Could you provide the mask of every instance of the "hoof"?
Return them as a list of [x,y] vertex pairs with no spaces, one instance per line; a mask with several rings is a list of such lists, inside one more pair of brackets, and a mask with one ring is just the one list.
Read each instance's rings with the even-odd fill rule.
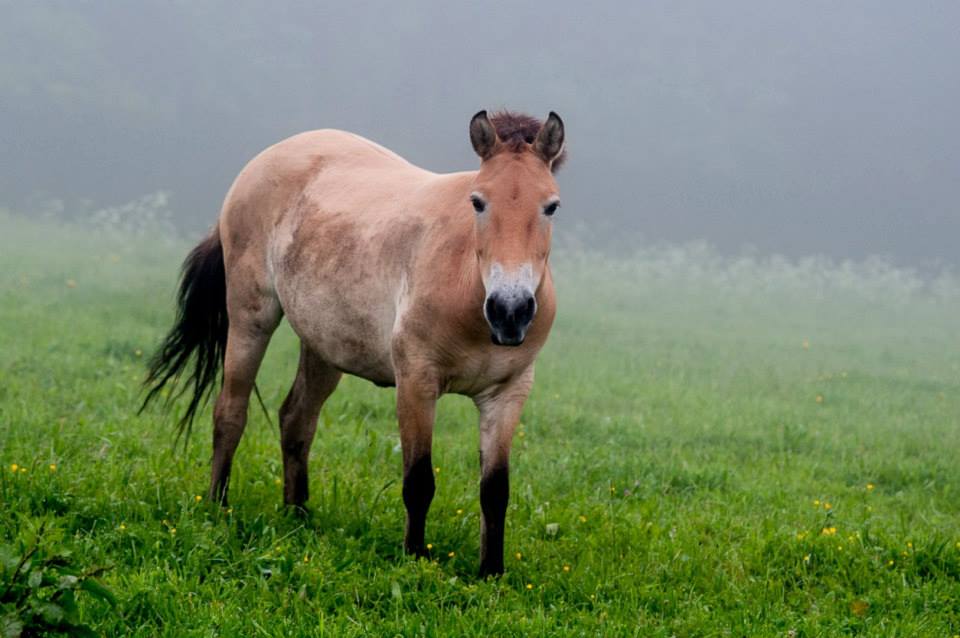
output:
[[497,566],[495,565],[489,566],[485,565],[481,565],[479,572],[479,578],[483,579],[498,578],[503,575],[504,569],[502,565]]
[[310,518],[312,514],[312,510],[307,507],[305,503],[285,503],[286,511],[292,516],[303,519]]
[[414,556],[418,558],[430,558],[430,551],[426,546],[422,544],[413,546],[405,544],[404,549],[406,553]]
[[217,504],[223,509],[227,509],[229,506],[227,494],[227,490],[216,488],[208,491],[207,497],[209,502]]

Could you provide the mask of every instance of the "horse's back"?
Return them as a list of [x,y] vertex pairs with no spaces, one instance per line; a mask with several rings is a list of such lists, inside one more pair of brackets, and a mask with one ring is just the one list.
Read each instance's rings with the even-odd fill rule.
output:
[[353,133],[336,129],[319,129],[296,134],[269,147],[260,155],[281,165],[288,163],[289,167],[301,166],[304,159],[311,161],[319,157],[324,159],[326,164],[350,166],[355,168],[391,166],[397,168],[414,166],[392,151],[368,139]]
[[427,179],[434,174],[413,165],[395,153],[356,134],[334,129],[320,129],[291,136],[265,149],[247,163],[235,179],[226,196],[218,223],[227,265],[249,253],[252,261],[262,263],[267,256],[267,248],[279,227],[290,229],[292,224],[319,211],[365,211],[399,190],[414,188],[420,180]]
[[318,180],[337,182],[338,188],[365,180],[369,173],[398,175],[408,179],[412,175],[428,176],[432,174],[415,166],[390,150],[356,134],[334,129],[321,129],[297,134],[270,146],[255,157],[242,169],[227,194],[222,213],[224,217],[247,216],[251,214],[263,221],[271,221],[295,203],[298,198]]

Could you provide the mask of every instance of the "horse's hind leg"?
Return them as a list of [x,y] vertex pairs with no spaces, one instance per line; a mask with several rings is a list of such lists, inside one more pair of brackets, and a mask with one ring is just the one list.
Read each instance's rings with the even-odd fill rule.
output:
[[226,506],[232,460],[246,424],[249,400],[258,370],[270,339],[281,317],[279,305],[275,299],[260,299],[257,303],[244,305],[237,304],[236,311],[230,313],[230,319],[224,364],[223,385],[214,409],[213,454],[209,498]]
[[316,430],[318,416],[323,404],[336,387],[342,375],[340,371],[327,364],[305,345],[301,343],[301,352],[297,375],[280,411],[281,443],[284,467],[284,502],[289,505],[302,506],[308,498],[308,455]]

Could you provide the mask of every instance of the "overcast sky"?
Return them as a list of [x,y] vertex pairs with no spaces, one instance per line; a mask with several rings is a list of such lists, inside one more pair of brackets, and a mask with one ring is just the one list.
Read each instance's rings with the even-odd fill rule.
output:
[[252,154],[283,137],[310,128],[338,127],[364,134],[431,170],[450,171],[476,167],[466,132],[469,117],[480,108],[512,107],[542,116],[555,109],[566,121],[570,160],[559,176],[564,205],[557,223],[566,233],[583,225],[601,246],[611,238],[642,237],[649,241],[709,240],[728,253],[750,244],[763,252],[856,257],[882,253],[906,264],[960,263],[960,2],[763,2],[479,3],[460,8],[450,3],[345,3],[137,2],[19,2],[0,5],[0,205],[27,211],[48,196],[106,207],[161,189],[173,192],[172,206],[184,227],[196,229],[212,223],[230,181]]

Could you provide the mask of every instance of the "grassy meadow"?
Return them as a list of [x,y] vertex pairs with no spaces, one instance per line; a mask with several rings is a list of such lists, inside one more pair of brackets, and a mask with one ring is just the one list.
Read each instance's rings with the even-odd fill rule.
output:
[[[703,246],[645,247],[626,259],[559,247],[553,257],[560,307],[555,330],[537,366],[537,382],[515,442],[506,538],[508,572],[498,581],[477,580],[479,529],[477,432],[474,407],[462,396],[441,399],[434,437],[437,490],[426,528],[434,559],[417,561],[402,554],[401,460],[391,391],[348,377],[325,406],[312,454],[310,515],[306,519],[283,510],[278,434],[255,405],[233,468],[230,509],[222,511],[205,501],[210,453],[209,408],[199,421],[186,449],[173,449],[173,423],[183,405],[136,414],[145,362],[171,323],[177,268],[189,245],[155,236],[135,238],[0,215],[0,540],[8,564],[37,544],[84,570],[105,569],[98,578],[117,597],[114,605],[81,592],[76,595],[79,618],[104,636],[790,636],[956,636],[960,623],[960,286],[948,275],[930,282],[881,264],[718,256]],[[273,420],[295,373],[298,345],[285,325],[274,339],[258,380]]]

